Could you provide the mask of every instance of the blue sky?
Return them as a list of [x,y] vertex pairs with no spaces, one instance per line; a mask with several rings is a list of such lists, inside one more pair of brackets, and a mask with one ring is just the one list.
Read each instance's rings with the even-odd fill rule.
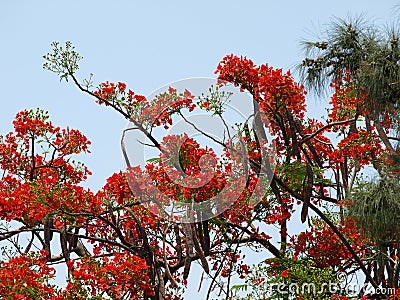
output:
[[[106,178],[123,167],[119,141],[122,129],[126,127],[126,121],[112,110],[99,106],[88,96],[80,93],[71,83],[59,82],[56,75],[42,69],[43,55],[51,49],[51,41],[71,41],[83,57],[78,76],[83,79],[93,72],[95,84],[106,80],[126,82],[131,89],[145,95],[170,82],[191,77],[211,77],[221,57],[229,54],[246,55],[258,64],[267,63],[274,67],[293,68],[302,59],[300,41],[304,39],[314,39],[320,28],[334,17],[364,14],[380,25],[398,18],[400,12],[396,7],[398,1],[391,0],[377,1],[366,0],[304,1],[159,1],[104,1],[100,0],[74,1],[21,1],[2,0],[0,4],[0,80],[1,84],[0,103],[0,135],[10,131],[13,118],[17,112],[26,108],[42,108],[48,110],[55,124],[80,129],[92,142],[92,154],[82,158],[94,174],[86,184],[95,190],[104,184]],[[321,102],[309,101],[314,110],[324,110],[325,98]]]

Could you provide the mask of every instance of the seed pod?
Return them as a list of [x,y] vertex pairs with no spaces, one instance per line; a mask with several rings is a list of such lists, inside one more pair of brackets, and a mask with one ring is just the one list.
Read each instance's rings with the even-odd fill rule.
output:
[[303,224],[306,220],[308,213],[308,209],[312,193],[313,179],[313,174],[312,170],[311,165],[307,164],[306,167],[306,176],[307,180],[304,181],[303,190],[303,196],[304,194],[303,200],[303,204],[301,214],[301,220]]

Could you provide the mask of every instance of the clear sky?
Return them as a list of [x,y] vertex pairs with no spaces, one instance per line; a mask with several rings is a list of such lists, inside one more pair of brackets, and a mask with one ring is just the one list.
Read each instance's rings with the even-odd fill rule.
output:
[[[80,129],[92,142],[92,154],[83,158],[94,174],[88,181],[87,185],[96,190],[104,184],[106,178],[123,167],[119,141],[122,129],[126,127],[126,121],[112,110],[97,105],[92,98],[80,93],[71,83],[59,82],[56,75],[42,69],[43,55],[51,49],[51,41],[71,41],[83,57],[78,75],[82,78],[93,72],[95,84],[106,80],[126,82],[130,88],[139,93],[146,95],[169,82],[191,77],[212,76],[216,66],[222,57],[230,53],[247,56],[259,64],[268,62],[273,67],[292,68],[302,59],[300,42],[303,38],[314,39],[320,28],[334,17],[364,14],[380,25],[399,18],[398,0],[343,0],[327,1],[315,0],[293,1],[236,1],[232,0],[174,1],[109,1],[97,0],[75,1],[57,1],[1,0],[0,5],[0,81],[1,85],[0,100],[0,135],[10,131],[13,118],[17,112],[26,108],[42,108],[48,110],[55,124]],[[310,101],[309,106],[317,106],[316,101]]]

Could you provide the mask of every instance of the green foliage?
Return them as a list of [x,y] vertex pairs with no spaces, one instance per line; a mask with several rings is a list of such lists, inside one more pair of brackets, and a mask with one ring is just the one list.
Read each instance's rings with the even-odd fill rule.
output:
[[54,42],[50,45],[53,47],[53,52],[47,54],[43,56],[46,62],[43,66],[44,69],[54,72],[60,76],[60,81],[64,78],[67,82],[69,76],[74,74],[79,68],[79,62],[82,58],[75,50],[75,46],[72,46],[71,42],[67,41],[65,44],[65,48],[62,47],[59,42]]
[[[307,165],[303,163],[293,162],[292,163],[284,164],[280,166],[276,166],[276,170],[278,175],[283,179],[290,179],[290,188],[297,192],[301,192],[304,186],[304,182],[307,178],[307,170],[306,172]],[[327,185],[332,184],[331,180],[322,176],[323,170],[316,166],[312,166],[313,176],[313,182],[318,183],[323,183]]]
[[301,296],[303,300],[311,299],[331,299],[332,292],[340,292],[340,279],[334,272],[332,268],[317,268],[313,266],[311,261],[305,260],[295,260],[291,258],[274,258],[252,267],[250,275],[246,277],[245,284],[232,286],[233,299],[239,300],[252,299],[294,299]]
[[220,87],[218,84],[216,87],[212,86],[209,89],[209,93],[207,94],[202,93],[202,95],[198,97],[199,101],[198,102],[199,106],[202,107],[208,111],[210,111],[214,114],[211,115],[220,115],[220,116],[224,113],[226,105],[227,104],[228,104],[233,93],[232,92],[220,91]]
[[369,182],[362,185],[352,193],[351,205],[349,208],[349,214],[357,219],[357,223],[371,239],[380,244],[392,243],[400,240],[400,229],[399,225],[400,207],[399,195],[400,193],[400,185],[399,178],[383,178],[376,182]]

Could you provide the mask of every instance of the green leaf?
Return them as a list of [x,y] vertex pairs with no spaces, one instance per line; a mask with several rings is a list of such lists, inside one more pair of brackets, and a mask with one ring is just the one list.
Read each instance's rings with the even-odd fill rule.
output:
[[148,163],[155,163],[153,162],[160,163],[161,162],[161,158],[157,157],[153,158],[151,158],[145,161]]
[[233,285],[231,288],[231,290],[241,290],[246,291],[248,287],[248,285],[246,284],[239,284],[237,285]]

